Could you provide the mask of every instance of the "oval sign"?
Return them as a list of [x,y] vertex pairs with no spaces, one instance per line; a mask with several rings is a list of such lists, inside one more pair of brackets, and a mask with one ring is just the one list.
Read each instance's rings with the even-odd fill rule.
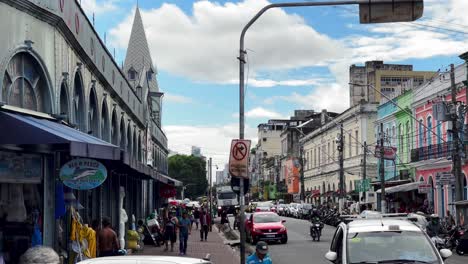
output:
[[68,162],[61,167],[60,174],[60,178],[63,182],[64,185],[72,189],[81,190],[88,190],[93,189],[99,186],[106,180],[107,176],[107,170],[103,164],[95,160],[89,159],[80,158],[78,159],[74,159]]

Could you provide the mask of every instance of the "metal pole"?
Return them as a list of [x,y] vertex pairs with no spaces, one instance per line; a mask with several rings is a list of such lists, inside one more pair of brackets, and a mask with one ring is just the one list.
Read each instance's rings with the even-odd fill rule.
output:
[[339,210],[341,214],[344,208],[344,180],[345,182],[344,175],[344,132],[343,125],[341,122],[340,127],[340,140],[339,144],[340,146],[339,167],[339,186],[340,190],[339,197]]
[[382,213],[386,213],[386,208],[385,189],[385,179],[384,160],[384,134],[383,123],[380,123],[380,159],[379,170],[381,186],[381,211]]
[[[212,159],[210,156],[209,161],[209,191],[210,211],[210,217],[213,218],[213,208],[212,203],[213,205],[212,192]],[[211,232],[212,230],[212,225],[209,226],[210,230]]]
[[[367,144],[365,140],[364,144],[364,148],[363,163],[363,183],[366,181],[367,175],[366,176],[367,171],[366,169],[367,163],[366,165],[367,159]],[[365,189],[363,189],[363,192],[364,202],[367,202],[366,193]],[[362,188],[364,184],[363,184],[361,185]]]
[[452,104],[452,110],[453,136],[453,140],[451,144],[453,144],[451,148],[453,152],[453,145],[455,148],[453,155],[454,156],[453,161],[453,173],[456,181],[455,190],[456,201],[460,201],[463,200],[463,176],[461,170],[461,158],[460,154],[461,148],[460,149],[461,141],[459,135],[458,121],[457,104],[457,89],[455,81],[455,73],[454,64],[451,64],[450,67],[451,90]]
[[302,144],[300,147],[300,162],[301,170],[300,179],[301,183],[300,198],[301,202],[304,202],[305,200],[305,186],[304,181],[305,183],[304,174],[304,150]]

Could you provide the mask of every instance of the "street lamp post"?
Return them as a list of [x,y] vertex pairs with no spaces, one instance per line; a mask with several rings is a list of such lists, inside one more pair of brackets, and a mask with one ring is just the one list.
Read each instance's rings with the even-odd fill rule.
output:
[[[360,9],[360,23],[367,23],[402,22],[413,21],[421,17],[423,12],[423,0],[349,0],[345,1],[302,2],[282,3],[277,3],[268,5],[261,9],[244,27],[240,36],[239,67],[239,139],[244,139],[245,133],[244,98],[244,83],[245,73],[244,69],[246,61],[245,57],[246,51],[244,45],[244,40],[247,30],[267,11],[274,8],[289,7],[333,6],[344,5],[359,5]],[[245,264],[245,238],[244,225],[240,225],[240,263]],[[240,178],[240,221],[244,224],[244,203],[243,190],[244,180]]]

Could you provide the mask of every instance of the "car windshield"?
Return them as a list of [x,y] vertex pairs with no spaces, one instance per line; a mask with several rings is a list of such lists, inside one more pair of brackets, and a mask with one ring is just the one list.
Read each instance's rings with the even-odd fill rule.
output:
[[236,194],[233,192],[222,192],[224,193],[219,193],[218,195],[218,199],[236,199]]
[[278,215],[274,214],[255,214],[253,218],[255,224],[256,223],[269,223],[280,222],[280,219]]
[[353,233],[348,233],[347,244],[347,253],[348,263],[353,264],[368,262],[375,263],[382,262],[388,262],[390,263],[395,260],[403,260],[419,262],[434,263],[438,263],[438,259],[431,243],[421,232],[407,231],[400,231],[396,232],[375,232]]
[[272,207],[272,204],[270,203],[259,203],[258,202],[257,207]]

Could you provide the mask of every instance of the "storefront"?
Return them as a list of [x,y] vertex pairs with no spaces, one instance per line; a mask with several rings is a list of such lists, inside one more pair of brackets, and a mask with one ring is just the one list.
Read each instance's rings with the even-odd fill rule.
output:
[[[423,206],[426,194],[422,193],[419,193],[420,182],[410,182],[398,185],[392,186],[385,189],[387,205],[387,212],[392,213],[406,213],[420,211]],[[381,194],[381,188],[375,192],[379,195]]]

